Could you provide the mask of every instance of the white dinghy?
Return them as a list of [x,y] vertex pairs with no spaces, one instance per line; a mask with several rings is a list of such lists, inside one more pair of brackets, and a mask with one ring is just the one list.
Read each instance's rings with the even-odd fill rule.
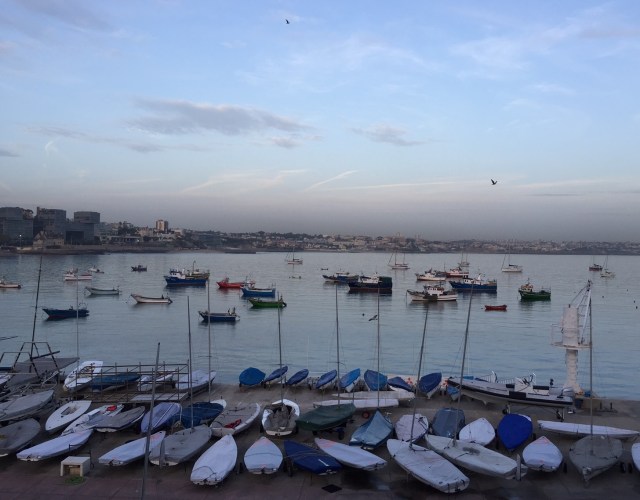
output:
[[[99,463],[108,466],[123,466],[143,458],[145,454],[147,437],[143,437],[129,442],[115,448],[103,455],[98,459]],[[165,431],[160,431],[150,435],[149,446],[150,451],[160,446],[165,436]]]
[[237,445],[232,435],[227,434],[214,444],[204,453],[200,456],[194,465],[190,478],[191,482],[197,485],[216,485],[223,481],[235,467],[237,459]]
[[4,422],[21,419],[34,415],[44,409],[53,400],[54,394],[54,389],[44,391],[22,396],[0,403],[0,422]]
[[454,464],[464,468],[481,474],[508,479],[520,479],[526,472],[526,467],[523,467],[519,462],[497,452],[476,443],[469,443],[447,437],[429,435],[425,437],[428,447],[444,457]]
[[542,436],[537,439],[525,447],[523,451],[523,460],[529,469],[546,472],[554,472],[559,468],[563,461],[563,456],[558,447],[554,444],[545,436]]
[[358,469],[368,471],[378,470],[386,466],[387,462],[383,459],[372,453],[364,449],[355,446],[351,446],[321,438],[315,438],[315,444],[321,450],[334,458],[344,465]]
[[45,424],[45,430],[51,434],[67,426],[87,412],[92,402],[89,400],[78,400],[76,401],[71,401],[60,407],[49,416]]
[[456,466],[435,452],[409,442],[393,439],[389,439],[386,444],[391,457],[410,475],[422,482],[444,493],[456,493],[464,490],[468,487],[470,480]]
[[263,436],[253,443],[246,452],[244,458],[244,466],[250,473],[257,474],[272,474],[278,471],[283,461],[283,454],[279,447],[266,437]]
[[39,461],[51,458],[59,455],[71,453],[84,445],[89,439],[93,433],[93,429],[90,429],[73,433],[66,435],[62,435],[22,451],[17,454],[17,458],[24,461]]
[[83,361],[76,369],[71,371],[64,381],[63,386],[64,390],[70,392],[78,391],[88,386],[94,378],[100,374],[104,361],[96,360]]
[[248,404],[240,403],[236,405],[227,405],[223,411],[216,417],[210,425],[213,437],[221,437],[228,434],[233,435],[237,434],[249,428],[260,412],[260,405],[257,403],[250,403]]
[[465,442],[473,442],[485,446],[493,441],[495,437],[495,429],[487,419],[483,417],[481,417],[471,422],[462,428],[459,433],[459,440]]

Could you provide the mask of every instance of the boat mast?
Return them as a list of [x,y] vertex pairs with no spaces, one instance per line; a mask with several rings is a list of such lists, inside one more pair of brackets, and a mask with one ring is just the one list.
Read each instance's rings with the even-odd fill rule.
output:
[[381,376],[380,371],[380,289],[378,286],[377,301],[377,316],[376,320],[377,326],[377,376],[378,380],[377,387],[377,402],[378,410],[380,407],[380,380]]
[[[427,302],[426,307],[424,325],[419,356],[419,360],[417,377],[416,384],[419,384],[421,373],[421,368],[422,364],[425,341],[427,324],[428,312],[429,307]],[[419,389],[419,385],[416,385],[416,393],[413,402],[413,414],[411,424],[410,437],[409,448],[413,449],[414,442],[413,437],[414,428],[418,393]]]
[[[279,355],[279,366],[281,372],[282,370],[282,354],[281,331],[281,308],[277,307],[278,331]],[[281,390],[281,404],[284,408],[284,385],[283,381],[282,374],[279,382]]]
[[191,337],[190,316],[190,305],[189,296],[187,296],[188,325],[188,337],[189,357],[188,368],[189,372],[188,375],[188,379],[190,395],[191,419],[191,432],[195,431],[194,430],[194,419],[193,396],[192,371],[192,341]]
[[33,358],[33,353],[35,342],[35,332],[37,316],[38,308],[38,303],[40,286],[42,267],[42,265],[44,246],[40,256],[37,285],[35,306],[34,311],[34,317],[33,322],[31,343],[30,352],[30,357]]
[[[463,352],[462,357],[460,379],[459,390],[459,394],[457,404],[458,411],[459,410],[463,392],[462,393],[463,388],[464,372],[469,331],[470,317],[472,300],[474,292],[474,282],[472,281],[470,293],[469,298],[469,303],[466,324],[464,340],[463,347]],[[457,440],[457,433],[455,433],[453,439],[454,445]]]
[[[339,341],[339,329],[338,306],[338,300],[337,285],[335,288],[335,297],[336,319],[336,333],[337,355],[337,379],[339,384],[340,378],[340,364]],[[338,390],[338,407],[340,404],[340,390]]]
[[143,500],[145,495],[145,490],[149,459],[150,445],[150,440],[153,424],[153,413],[155,404],[156,384],[156,379],[158,371],[160,347],[160,342],[157,345],[157,350],[155,366],[152,375],[152,390],[149,414],[149,421],[146,434],[145,447],[145,456],[143,472],[143,478],[140,498]]
[[208,329],[208,387],[208,397],[211,401],[211,387],[212,383],[211,378],[211,321],[210,295],[210,280],[207,280],[207,311],[208,319],[207,323]]

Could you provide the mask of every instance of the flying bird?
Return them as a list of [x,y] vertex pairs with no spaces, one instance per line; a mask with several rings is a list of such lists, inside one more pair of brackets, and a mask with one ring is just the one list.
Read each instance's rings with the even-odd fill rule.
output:
[[491,181],[492,185],[496,185],[498,181],[491,179]]
[[285,19],[286,23],[286,24],[290,24],[290,23],[288,19]]
[[378,316],[377,314],[375,315],[370,318],[369,318],[368,322],[369,321],[377,320]]

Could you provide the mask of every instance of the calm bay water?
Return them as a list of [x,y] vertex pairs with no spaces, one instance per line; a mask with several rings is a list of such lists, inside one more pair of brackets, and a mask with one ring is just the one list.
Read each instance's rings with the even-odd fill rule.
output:
[[[117,254],[94,256],[44,256],[34,339],[47,342],[64,356],[79,354],[81,359],[101,359],[110,364],[154,364],[158,342],[161,362],[184,363],[188,361],[188,333],[191,329],[194,367],[206,369],[209,363],[209,341],[211,337],[211,367],[218,371],[217,382],[235,383],[241,370],[252,365],[268,373],[278,366],[278,327],[276,310],[253,310],[238,291],[219,291],[214,282],[228,275],[233,282],[251,277],[259,288],[274,284],[288,305],[281,313],[282,353],[290,374],[304,367],[317,374],[336,367],[336,290],[338,309],[341,370],[377,368],[377,337],[380,333],[380,370],[386,373],[416,374],[426,306],[409,302],[405,290],[421,288],[414,275],[429,268],[455,267],[460,256],[451,254],[407,254],[410,271],[390,271],[387,266],[389,255],[378,253],[303,253],[299,255],[305,262],[299,266],[288,265],[280,253],[236,254],[202,253],[153,254]],[[553,378],[558,385],[565,379],[564,350],[550,346],[551,325],[560,321],[562,309],[591,278],[593,283],[594,390],[603,396],[637,400],[639,396],[634,379],[639,357],[638,324],[640,320],[640,256],[610,256],[608,268],[618,275],[608,281],[588,271],[590,256],[512,255],[511,262],[525,266],[522,274],[501,273],[503,255],[470,255],[471,273],[481,272],[498,279],[498,294],[476,294],[472,297],[466,372],[481,375],[493,370],[503,379],[535,373],[542,384]],[[21,290],[0,290],[0,336],[18,336],[0,343],[0,351],[14,351],[32,337],[40,256],[18,255],[0,258],[0,276],[23,283]],[[441,303],[429,306],[423,373],[440,370],[446,375],[459,373],[470,295],[460,295],[457,303]],[[374,294],[348,294],[348,287],[326,284],[321,276],[341,270],[370,274],[377,272],[394,277],[393,295],[378,297]],[[211,270],[212,286],[209,294],[205,288],[166,289],[163,277],[171,267],[191,267],[195,261],[196,268]],[[78,301],[87,303],[89,318],[50,322],[41,307],[74,307]],[[520,303],[516,289],[527,280],[552,289],[552,302]],[[197,311],[207,309],[207,300],[216,313],[234,306],[242,318],[235,324],[212,324],[210,329],[200,319]],[[63,282],[64,270],[75,267],[83,271],[93,265],[104,271],[89,282]],[[132,292],[156,297],[168,291],[174,302],[169,305],[138,305],[129,297]],[[119,285],[123,293],[118,297],[85,297],[83,293],[85,284],[106,288]],[[580,382],[588,389],[588,352],[580,355]],[[485,312],[484,304],[508,304],[507,312]],[[148,272],[131,272],[131,265],[147,264]],[[379,321],[369,319],[379,312]]]

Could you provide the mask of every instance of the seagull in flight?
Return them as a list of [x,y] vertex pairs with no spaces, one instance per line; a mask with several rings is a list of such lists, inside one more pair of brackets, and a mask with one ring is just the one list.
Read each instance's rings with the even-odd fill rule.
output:
[[377,314],[375,315],[370,318],[369,318],[368,322],[369,321],[377,320],[378,319],[378,315]]
[[290,24],[290,23],[288,19],[285,19],[286,23],[286,24]]
[[491,179],[491,181],[492,185],[496,185],[498,181]]

